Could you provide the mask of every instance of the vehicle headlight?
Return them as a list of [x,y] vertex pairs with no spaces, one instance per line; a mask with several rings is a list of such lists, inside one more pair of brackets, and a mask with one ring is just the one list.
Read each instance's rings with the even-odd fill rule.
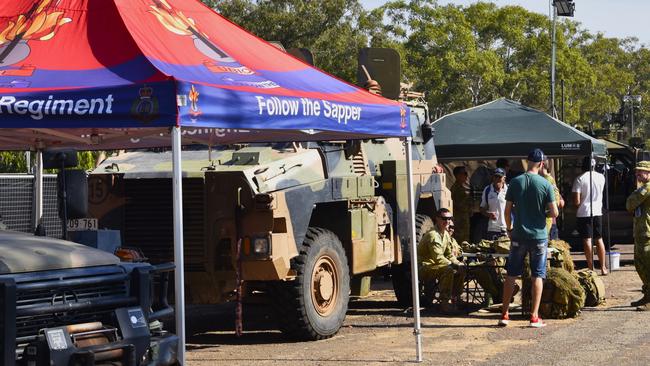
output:
[[259,238],[255,238],[253,241],[253,253],[259,255],[264,255],[269,253],[270,246],[269,239],[266,237],[263,237]]

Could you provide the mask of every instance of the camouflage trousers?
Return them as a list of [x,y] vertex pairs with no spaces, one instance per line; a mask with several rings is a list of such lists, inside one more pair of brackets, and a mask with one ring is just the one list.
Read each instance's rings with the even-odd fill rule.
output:
[[440,295],[440,301],[443,303],[449,301],[454,296],[460,295],[463,290],[465,275],[465,269],[455,270],[449,266],[441,266],[439,267],[423,267],[420,271],[421,280],[425,282],[430,282],[438,279],[438,288]]
[[471,269],[471,276],[475,279],[485,292],[490,294],[492,298],[498,301],[500,300],[502,295],[503,281],[504,276],[500,273],[504,269],[492,266],[499,265],[504,265],[499,261],[504,258],[498,258],[496,259],[490,259],[485,262],[479,262],[470,264],[470,267],[477,267]]
[[634,262],[636,270],[643,284],[642,289],[644,296],[650,296],[650,238],[639,238],[635,239],[635,243]]
[[469,217],[460,216],[454,218],[454,227],[455,237],[458,243],[461,243],[465,241],[469,242],[470,238],[470,222]]

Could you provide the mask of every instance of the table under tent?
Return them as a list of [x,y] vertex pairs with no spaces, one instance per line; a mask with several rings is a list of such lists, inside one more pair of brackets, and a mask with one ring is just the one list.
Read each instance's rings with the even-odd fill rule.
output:
[[[37,152],[37,164],[42,168],[42,150],[65,147],[83,150],[128,149],[171,146],[173,153],[174,234],[176,331],[181,340],[179,361],[185,362],[183,227],[181,146],[187,144],[216,145],[235,142],[340,140],[392,136],[410,140],[408,108],[400,103],[377,96],[339,80],[294,58],[238,27],[197,1],[191,0],[123,0],[101,1],[68,0],[4,1],[0,8],[0,150],[32,150]],[[419,312],[414,313],[419,358]],[[414,230],[411,219],[411,255],[415,259]],[[8,365],[14,359],[12,352],[4,354]],[[406,148],[408,161],[411,150]],[[412,277],[417,284],[417,272]]]

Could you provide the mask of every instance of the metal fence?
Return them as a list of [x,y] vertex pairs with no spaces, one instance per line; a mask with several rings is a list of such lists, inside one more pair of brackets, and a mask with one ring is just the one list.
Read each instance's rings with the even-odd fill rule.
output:
[[[0,176],[0,222],[4,224],[10,230],[25,232],[34,232],[34,203],[33,199],[34,185],[34,176],[30,174],[4,174]],[[43,218],[42,222],[47,236],[59,238],[62,237],[61,221],[58,216],[57,189],[57,176],[49,173],[43,176]]]

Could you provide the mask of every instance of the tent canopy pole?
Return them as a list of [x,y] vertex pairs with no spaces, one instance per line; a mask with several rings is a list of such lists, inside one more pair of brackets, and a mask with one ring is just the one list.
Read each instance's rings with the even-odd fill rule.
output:
[[407,192],[409,219],[409,239],[412,284],[413,305],[414,327],[414,333],[416,344],[416,362],[422,362],[422,343],[420,315],[419,292],[418,264],[417,259],[417,248],[415,226],[415,198],[412,171],[412,156],[411,137],[406,137],[404,141],[406,156]]
[[185,365],[185,308],[184,283],[183,216],[182,181],[181,142],[181,131],[179,126],[172,127],[172,154],[173,176],[173,198],[174,250],[175,276],[175,314],[176,334],[179,339],[178,361],[181,365]]
[[34,212],[33,229],[36,230],[43,216],[43,167],[42,150],[38,149],[36,153],[35,159],[34,180],[34,189],[33,193],[34,201]]

